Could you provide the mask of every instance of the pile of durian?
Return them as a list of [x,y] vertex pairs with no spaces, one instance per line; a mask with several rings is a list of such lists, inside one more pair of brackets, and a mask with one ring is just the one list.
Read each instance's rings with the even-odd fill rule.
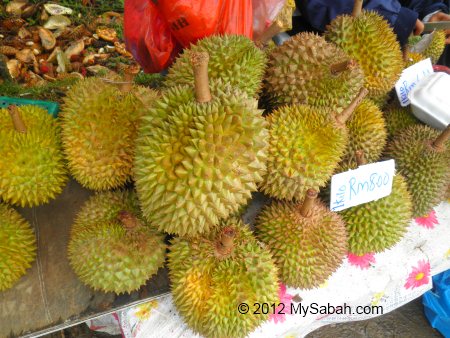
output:
[[[243,36],[210,36],[187,48],[169,70],[162,91],[126,85],[119,86],[94,78],[79,81],[68,93],[59,118],[55,121],[44,110],[33,107],[11,107],[0,111],[0,197],[5,204],[0,204],[0,291],[13,287],[35,258],[36,246],[32,228],[10,206],[32,207],[48,202],[62,192],[69,174],[84,187],[98,192],[81,207],[72,227],[68,251],[69,262],[82,282],[97,290],[118,293],[131,292],[140,288],[165,264],[166,258],[175,305],[189,326],[206,337],[244,337],[267,319],[268,315],[240,315],[236,307],[241,303],[278,303],[279,282],[301,289],[314,288],[325,282],[339,267],[348,252],[358,255],[385,251],[400,241],[413,217],[425,214],[444,198],[449,178],[450,148],[448,127],[443,133],[423,125],[412,116],[409,110],[387,102],[391,91],[406,63],[390,25],[378,15],[355,6],[354,14],[336,17],[324,35],[301,33],[280,46],[263,49]],[[331,175],[389,157],[396,160],[397,173],[390,196],[335,213],[326,206]],[[254,228],[242,221],[240,214],[257,190],[272,198],[257,217]],[[170,243],[166,242],[164,233],[171,235]]]

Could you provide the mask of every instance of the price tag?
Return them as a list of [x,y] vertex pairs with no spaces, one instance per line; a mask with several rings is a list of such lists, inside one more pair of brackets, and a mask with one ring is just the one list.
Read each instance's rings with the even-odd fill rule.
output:
[[421,79],[434,72],[430,58],[419,62],[405,69],[402,73],[400,78],[397,82],[395,86],[396,91],[400,104],[404,107],[410,104],[409,94],[417,85]]
[[361,166],[357,169],[334,175],[331,181],[331,194],[330,209],[333,211],[339,211],[361,204],[376,200],[390,195],[392,188],[393,178],[395,174],[395,162],[393,159],[386,161],[373,163]]

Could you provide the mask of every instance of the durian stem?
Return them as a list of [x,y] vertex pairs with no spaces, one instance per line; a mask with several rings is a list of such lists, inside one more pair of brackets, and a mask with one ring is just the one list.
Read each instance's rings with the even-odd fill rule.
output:
[[367,164],[367,159],[366,161],[365,155],[363,150],[358,150],[354,152],[356,153],[355,154],[357,165],[359,166]]
[[355,0],[353,9],[352,14],[353,17],[357,17],[361,14],[363,5],[363,0]]
[[206,52],[192,52],[190,58],[194,73],[194,81],[195,89],[196,101],[200,103],[205,103],[211,101],[212,98],[209,86],[208,73],[208,68],[209,54]]
[[275,21],[265,30],[257,40],[257,44],[264,46],[268,44],[273,37],[281,32],[282,32],[282,27],[278,21]]
[[26,133],[27,129],[22,118],[19,110],[17,106],[11,104],[8,108],[9,113],[11,117],[14,127],[16,131],[22,133]]
[[308,189],[304,200],[302,205],[300,209],[300,214],[304,217],[310,217],[312,212],[312,207],[314,204],[314,202],[318,195],[318,192],[313,189]]
[[136,216],[129,212],[124,210],[120,211],[117,217],[118,219],[122,224],[126,231],[132,231],[136,229],[141,226],[140,222],[137,218]]
[[346,121],[350,118],[354,111],[365,97],[368,93],[368,91],[366,88],[362,88],[356,98],[353,99],[353,100],[348,107],[343,110],[341,114],[339,114],[336,118],[337,123],[342,126],[345,125]]
[[350,70],[356,66],[357,64],[355,60],[347,60],[349,61],[345,61],[331,65],[330,67],[330,71],[332,75],[336,75],[347,70]]
[[444,146],[445,142],[449,139],[450,135],[450,123],[446,128],[436,139],[432,144],[432,147],[436,150],[444,150],[445,147]]
[[220,237],[217,242],[216,248],[218,253],[223,256],[229,255],[233,249],[234,245],[234,240],[236,233],[235,229],[231,227],[225,227],[222,231],[220,235]]

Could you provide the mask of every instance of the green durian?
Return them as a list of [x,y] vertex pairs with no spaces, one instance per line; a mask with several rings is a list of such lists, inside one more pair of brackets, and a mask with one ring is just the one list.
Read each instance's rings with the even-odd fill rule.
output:
[[70,171],[74,178],[85,187],[94,190],[106,190],[120,187],[130,180],[134,155],[135,141],[140,120],[151,101],[155,100],[157,96],[156,92],[142,87],[135,88],[130,92],[123,92],[113,85],[96,78],[89,78],[79,82],[70,90],[65,98],[61,115],[63,144]]
[[350,104],[364,84],[364,78],[362,70],[357,63],[350,59],[346,53],[336,46],[317,34],[304,32],[296,35],[271,51],[268,68],[265,79],[265,86],[266,96],[273,96],[272,100],[276,106],[287,104],[305,104],[317,107],[326,107],[336,111],[341,111]]
[[448,140],[450,133],[450,126],[441,134],[436,130],[424,125],[414,125],[407,128],[397,135],[388,145],[386,151],[387,157],[395,159],[397,171],[404,176],[407,182],[413,201],[413,217],[419,217],[425,215],[437,204],[444,199],[446,188],[450,178],[450,143]]
[[10,106],[9,109],[0,109],[0,198],[11,204],[23,207],[32,207],[46,203],[61,193],[68,179],[66,171],[57,121],[44,109],[34,106],[24,106],[20,107]]
[[368,253],[381,252],[391,247],[401,240],[407,229],[412,217],[412,206],[411,197],[408,191],[405,179],[398,173],[393,179],[392,194],[377,200],[352,207],[339,212],[345,222],[349,237],[349,252],[358,255],[362,255]]
[[345,226],[340,216],[326,208],[323,203],[315,199],[318,193],[313,190],[308,190],[307,197],[303,203],[275,201],[263,208],[256,221],[256,230],[257,238],[261,240],[271,252],[278,268],[281,281],[286,284],[295,288],[310,289],[321,285],[339,267],[347,251],[347,234]]
[[218,36],[216,35],[203,38],[187,49],[178,57],[170,68],[164,84],[168,88],[178,85],[187,85],[192,86],[194,83],[194,75],[190,60],[192,53],[207,52],[210,56],[208,67],[208,74],[210,79],[220,79],[225,83],[229,83],[232,87],[247,93],[248,97],[255,97],[260,88],[266,65],[266,55],[247,37],[240,35],[228,35]]
[[402,107],[398,104],[393,104],[384,109],[384,114],[388,136],[390,140],[403,130],[410,126],[414,125],[418,125],[422,123],[411,113],[411,107]]
[[97,193],[88,200],[77,215],[75,222],[72,228],[68,248],[68,258],[73,269],[82,282],[97,290],[106,292],[129,293],[140,288],[149,279],[153,276],[164,263],[166,246],[164,242],[164,236],[158,232],[142,218],[135,192],[125,191]]
[[206,101],[202,101],[192,86],[176,86],[166,91],[144,118],[137,145],[135,167],[135,181],[144,216],[161,230],[174,234],[192,236],[208,232],[224,219],[238,211],[239,207],[247,203],[265,171],[267,129],[265,120],[256,106],[256,100],[248,97],[245,93],[226,84],[219,80],[212,81],[209,89],[206,73],[207,54],[193,53],[202,65],[202,90],[208,93]]
[[341,172],[357,168],[357,164],[355,156],[355,152],[359,150],[363,151],[368,162],[373,162],[379,159],[386,144],[387,132],[383,115],[379,108],[371,101],[366,99],[362,101],[355,110],[351,117],[346,121],[346,125],[349,136],[345,154],[340,164],[338,171]]
[[176,307],[186,322],[193,330],[206,337],[222,338],[229,337],[245,337],[260,324],[269,318],[267,314],[254,314],[252,310],[245,314],[240,314],[237,307],[242,303],[248,304],[251,308],[254,303],[279,303],[277,269],[269,251],[262,246],[253,236],[249,228],[235,217],[221,223],[220,227],[214,229],[205,237],[198,237],[190,239],[175,238],[172,242],[168,256],[168,265],[173,299]]
[[392,89],[399,78],[404,66],[403,57],[400,47],[395,34],[387,21],[380,15],[375,12],[367,11],[361,11],[362,1],[355,1],[354,16],[346,15],[341,15],[335,18],[327,28],[325,35],[326,39],[334,43],[345,51],[349,56],[357,61],[363,70],[365,78],[365,86],[369,91],[369,98],[376,98],[388,93]]
[[34,233],[27,221],[20,216],[18,212],[5,204],[0,203],[0,292],[12,287],[26,272],[36,258],[37,245]]

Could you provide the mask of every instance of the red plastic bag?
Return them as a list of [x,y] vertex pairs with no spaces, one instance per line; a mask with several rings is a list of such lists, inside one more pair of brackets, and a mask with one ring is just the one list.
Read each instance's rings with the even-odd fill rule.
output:
[[187,47],[191,43],[195,43],[198,39],[215,34],[233,34],[244,35],[252,39],[253,12],[252,7],[252,0],[159,0],[157,6],[168,23],[173,34],[183,47]]
[[125,0],[124,23],[125,42],[128,50],[130,51],[136,60],[147,73],[157,73],[168,67],[181,50],[181,47],[172,34],[166,21],[160,13],[154,3],[150,0]]

